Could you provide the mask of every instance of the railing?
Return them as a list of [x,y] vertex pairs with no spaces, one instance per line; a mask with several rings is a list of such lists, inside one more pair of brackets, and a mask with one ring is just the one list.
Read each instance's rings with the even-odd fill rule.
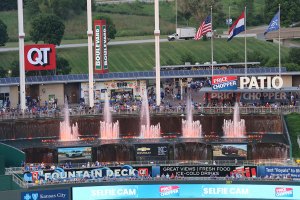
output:
[[24,182],[20,177],[15,174],[12,174],[12,180],[18,185],[22,188],[28,188],[29,187],[28,183]]
[[25,167],[18,167],[6,168],[5,174],[21,174],[25,171],[36,171],[41,170],[46,167],[52,167],[57,168],[55,167],[83,169],[94,167],[104,166],[109,167],[119,167],[124,165],[139,166],[152,166],[156,165],[165,166],[169,166],[173,165],[180,166],[194,165],[225,166],[264,166],[268,165],[275,166],[295,166],[296,164],[293,159],[263,159],[261,160],[218,160],[214,161],[210,160],[180,160],[146,161],[137,161],[115,162],[102,162],[98,164],[90,162],[91,163],[72,163],[71,166],[66,166],[65,163],[43,163],[43,167],[40,163],[26,163]]
[[[58,118],[64,116],[64,112],[55,110],[47,110],[49,111],[38,112],[32,113],[28,112],[23,115],[17,112],[12,112],[2,113],[0,116],[0,120],[21,119],[25,119],[48,118]],[[282,106],[280,107],[240,107],[240,113],[243,114],[288,114],[294,112],[300,112],[300,106]],[[233,114],[233,107],[206,107],[200,106],[193,109],[194,114]],[[185,114],[185,108],[179,106],[169,107],[162,106],[158,107],[150,107],[150,113],[155,114]],[[70,110],[70,116],[78,116],[99,115],[103,114],[101,109],[92,109],[87,112],[74,106],[74,108]],[[135,110],[131,109],[119,110],[111,109],[112,115],[132,114],[136,115],[140,113],[140,108]]]

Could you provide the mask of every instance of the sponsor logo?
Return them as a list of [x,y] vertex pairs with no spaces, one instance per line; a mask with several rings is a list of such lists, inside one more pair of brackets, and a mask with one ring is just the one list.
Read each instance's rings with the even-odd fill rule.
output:
[[152,148],[142,147],[141,148],[137,148],[137,151],[144,151],[142,152],[146,151],[150,151],[151,149]]
[[278,197],[293,197],[293,188],[277,187],[275,189],[275,196]]
[[40,191],[26,192],[22,192],[21,199],[22,200],[58,200],[65,200],[69,199],[69,192],[67,189],[64,189],[60,190],[46,190]]
[[276,89],[280,89],[283,85],[283,80],[281,77],[277,76],[273,77],[267,76],[260,76],[256,77],[240,77],[240,89],[261,89],[265,89],[265,88],[269,89],[273,88]]
[[178,186],[160,186],[159,193],[160,191],[160,196],[170,196],[174,197],[175,196],[179,196],[179,191],[180,187]]
[[149,174],[148,168],[139,168],[138,171],[138,175],[141,176],[148,176]]
[[56,56],[55,45],[51,44],[44,44],[40,45],[26,45],[24,49],[25,57],[25,70],[29,71],[38,70],[52,70],[56,68]]
[[237,76],[213,76],[212,79],[212,89],[215,90],[236,90],[237,88]]
[[158,156],[166,156],[168,151],[168,147],[166,146],[161,146],[159,147],[158,148]]

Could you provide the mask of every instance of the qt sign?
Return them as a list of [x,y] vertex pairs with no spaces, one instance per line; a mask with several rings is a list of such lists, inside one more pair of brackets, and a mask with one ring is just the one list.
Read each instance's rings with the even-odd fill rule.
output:
[[25,65],[25,70],[28,71],[50,70],[52,70],[56,69],[56,54],[55,45],[51,44],[38,44],[34,45],[27,45],[24,47]]

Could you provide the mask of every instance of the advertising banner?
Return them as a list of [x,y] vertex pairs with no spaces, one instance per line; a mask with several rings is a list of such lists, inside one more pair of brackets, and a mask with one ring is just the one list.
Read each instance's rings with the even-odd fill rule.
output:
[[209,166],[206,165],[202,166],[161,166],[160,169],[160,176],[164,175],[166,176],[167,174],[171,176],[173,174],[174,176],[193,177],[223,177],[230,176],[233,174],[238,174],[242,176],[245,176],[250,177],[255,176],[256,178],[256,166]]
[[69,200],[69,190],[67,189],[58,189],[56,190],[46,190],[34,191],[22,192],[21,195],[21,200]]
[[290,167],[272,166],[258,166],[258,176],[264,177],[269,176],[267,177],[274,176],[272,177],[277,176],[295,178],[300,178],[300,167]]
[[213,145],[213,159],[216,160],[232,160],[236,159],[241,160],[246,160],[247,158],[247,144],[216,144],[218,145]]
[[237,76],[213,76],[212,79],[212,90],[236,90],[237,88]]
[[108,59],[107,34],[107,30],[106,21],[104,20],[94,20],[94,73],[98,73],[100,74],[107,73],[108,71]]
[[276,199],[280,200],[285,199],[299,199],[300,193],[300,186],[280,185],[271,185],[237,184],[154,184],[148,185],[126,185],[104,186],[76,187],[72,187],[73,200],[81,200],[83,199],[88,200],[111,199],[178,199],[186,198],[209,199],[213,198],[216,199],[271,199],[275,200]]
[[168,144],[135,144],[135,150],[136,156],[149,157],[156,157],[161,156],[166,157],[168,156],[168,152],[169,148],[168,149]]
[[93,179],[108,177],[113,178],[139,177],[140,176],[148,176],[152,174],[152,166],[141,166],[137,167],[128,165],[125,165],[120,167],[107,167],[103,166],[87,168],[83,169],[73,169],[75,168],[69,169],[57,168],[54,170],[42,170],[34,172],[24,172],[23,177],[24,181],[31,182],[37,179],[49,180],[53,180],[60,179],[58,180],[78,178]]
[[25,65],[25,71],[33,71],[48,70],[52,70],[56,69],[56,52],[55,45],[51,44],[36,44],[32,45],[25,45],[24,49]]

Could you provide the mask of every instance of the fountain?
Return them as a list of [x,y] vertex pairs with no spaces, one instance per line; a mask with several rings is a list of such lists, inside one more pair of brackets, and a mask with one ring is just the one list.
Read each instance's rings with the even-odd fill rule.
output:
[[160,123],[159,123],[156,125],[150,125],[150,121],[149,106],[148,102],[147,93],[148,92],[144,91],[142,97],[142,102],[140,118],[141,127],[140,134],[140,138],[150,139],[153,138],[160,138],[161,136],[161,132]]
[[224,123],[223,127],[224,137],[227,138],[242,138],[246,136],[246,132],[245,121],[244,119],[240,119],[240,116],[238,103],[235,103],[233,116],[233,120],[228,120],[224,119]]
[[117,121],[113,123],[109,105],[109,100],[107,92],[105,95],[104,110],[104,121],[100,121],[100,139],[119,139],[119,121]]
[[69,110],[67,98],[65,98],[64,113],[64,121],[62,122],[60,122],[60,141],[75,141],[79,139],[79,131],[77,122],[71,126],[70,123]]
[[186,114],[186,120],[182,119],[182,137],[187,138],[200,138],[202,135],[202,126],[199,120],[195,121],[193,121],[193,107],[192,102],[190,96],[189,96],[187,100]]

